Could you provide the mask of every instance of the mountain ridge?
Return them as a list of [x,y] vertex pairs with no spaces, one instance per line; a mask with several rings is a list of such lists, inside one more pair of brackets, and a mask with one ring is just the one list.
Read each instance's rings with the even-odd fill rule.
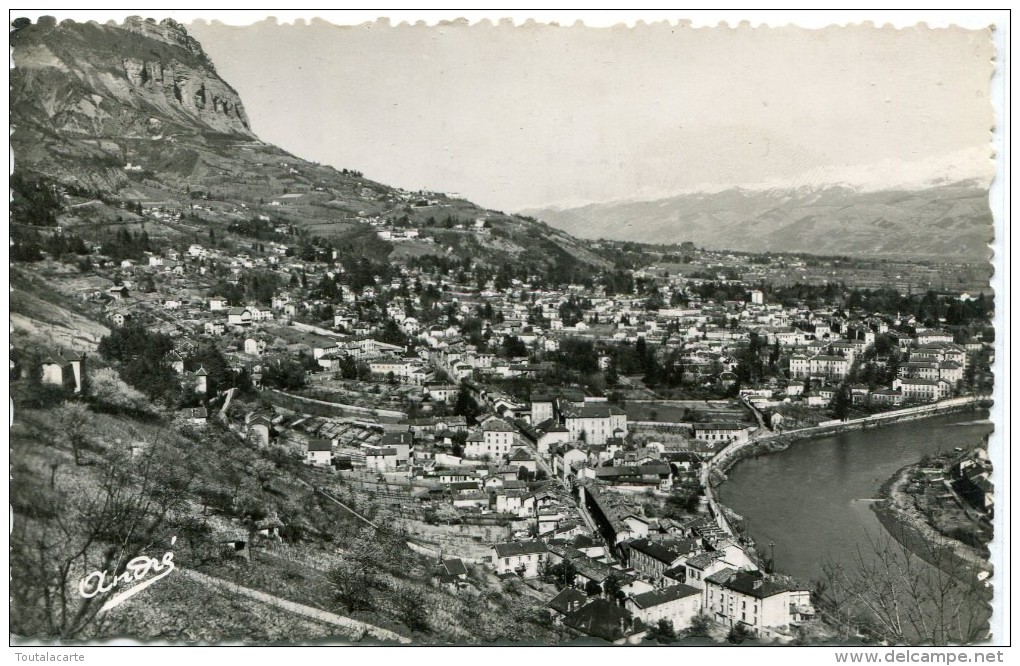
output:
[[923,190],[947,185],[968,186],[987,191],[990,186],[978,178],[968,178],[955,181],[944,179],[939,182],[933,182],[892,185],[880,188],[856,184],[846,181],[836,181],[821,183],[805,183],[797,185],[781,186],[775,184],[708,186],[664,194],[649,196],[635,196],[601,200],[590,199],[571,201],[567,200],[520,207],[520,214],[529,214],[541,211],[562,211],[592,206],[605,206],[656,202],[660,202],[679,197],[706,197],[720,194],[725,192],[769,195],[788,195],[792,193],[807,194],[821,192],[828,190],[845,190],[856,193],[889,192],[909,192]]
[[986,261],[990,253],[987,245],[993,237],[993,220],[987,198],[987,189],[972,180],[923,188],[860,189],[844,184],[761,190],[737,187],[715,192],[700,192],[648,200],[595,204],[566,208],[547,207],[525,209],[522,213],[547,221],[551,225],[579,237],[666,244],[688,241],[707,248],[765,252],[780,251],[893,256],[924,255]]

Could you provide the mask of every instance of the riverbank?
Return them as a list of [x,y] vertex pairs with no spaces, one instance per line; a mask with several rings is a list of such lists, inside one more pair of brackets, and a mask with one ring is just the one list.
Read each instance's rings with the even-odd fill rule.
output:
[[720,485],[726,478],[726,473],[742,460],[784,450],[797,441],[822,438],[849,431],[878,428],[907,421],[920,420],[957,412],[987,409],[986,398],[982,396],[975,396],[971,398],[960,398],[939,403],[901,410],[855,420],[833,423],[776,434],[772,434],[750,440],[741,447],[727,452],[725,456],[717,456],[718,464],[712,464],[712,476],[718,479],[714,485]]
[[728,474],[740,461],[782,451],[799,441],[825,438],[842,433],[877,428],[888,425],[960,412],[983,409],[987,407],[987,398],[983,396],[971,396],[964,398],[958,398],[933,404],[909,408],[853,421],[838,422],[776,434],[772,433],[752,437],[748,441],[730,443],[716,454],[702,469],[701,480],[710,513],[722,530],[731,535],[737,535],[744,530],[735,528],[727,516],[733,512],[718,499],[716,489],[728,479]]
[[882,485],[876,495],[878,501],[870,505],[886,532],[910,553],[966,584],[973,584],[992,576],[992,566],[982,554],[972,547],[939,533],[917,507],[907,489],[915,472],[920,469],[922,463],[914,463],[900,469]]

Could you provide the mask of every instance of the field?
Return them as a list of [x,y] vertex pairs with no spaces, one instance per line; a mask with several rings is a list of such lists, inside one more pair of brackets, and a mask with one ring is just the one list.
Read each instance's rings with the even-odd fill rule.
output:
[[674,401],[645,401],[627,400],[625,407],[629,421],[646,421],[664,423],[688,423],[722,421],[735,421],[739,422],[753,420],[749,412],[735,403],[727,401],[678,400]]

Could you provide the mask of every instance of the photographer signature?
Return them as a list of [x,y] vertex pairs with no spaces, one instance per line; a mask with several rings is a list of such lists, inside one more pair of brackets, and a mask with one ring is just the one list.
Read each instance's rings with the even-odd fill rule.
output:
[[[98,612],[108,611],[170,574],[175,568],[173,551],[167,551],[160,560],[143,555],[134,558],[127,563],[122,573],[114,575],[107,571],[93,571],[81,579],[78,586],[82,598],[92,598],[112,591],[123,585],[138,581],[142,582],[118,593],[109,599]],[[176,537],[172,537],[171,546],[176,542]],[[145,579],[151,573],[157,573],[152,577]]]

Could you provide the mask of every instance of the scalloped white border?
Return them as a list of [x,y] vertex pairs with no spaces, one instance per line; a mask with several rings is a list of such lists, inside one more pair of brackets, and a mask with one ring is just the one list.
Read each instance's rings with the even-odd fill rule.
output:
[[230,25],[244,25],[273,16],[282,24],[319,18],[341,25],[360,25],[382,19],[393,25],[420,24],[431,26],[449,22],[474,25],[480,22],[513,24],[518,26],[530,23],[554,23],[564,26],[580,24],[592,27],[628,26],[666,22],[675,25],[680,22],[696,27],[780,26],[791,25],[807,28],[822,28],[835,25],[891,26],[897,28],[922,25],[934,28],[957,26],[971,29],[982,28],[1004,20],[1002,10],[944,10],[922,9],[890,10],[706,10],[660,9],[623,10],[617,9],[456,9],[438,10],[385,8],[338,10],[327,4],[320,9],[293,10],[277,8],[225,10],[190,9],[156,10],[138,9],[138,3],[111,2],[111,8],[99,10],[42,10],[34,9],[12,10],[12,15],[32,18],[59,11],[59,18],[80,21],[120,21],[127,16],[158,12],[161,17],[169,16],[182,23],[200,19],[217,20]]
[[[998,645],[1011,643],[1010,607],[1006,602],[1010,595],[1009,549],[1011,501],[1010,484],[1009,420],[1006,411],[1010,396],[1010,379],[1013,370],[1007,341],[1012,342],[1009,315],[1013,298],[1008,254],[1010,229],[1005,223],[1009,209],[1010,147],[1010,17],[1007,9],[987,10],[692,10],[670,9],[621,10],[558,9],[554,10],[490,9],[438,10],[392,9],[335,10],[330,8],[297,10],[261,9],[233,10],[176,9],[172,10],[137,9],[137,4],[107,3],[124,9],[82,10],[44,10],[29,8],[10,10],[10,19],[25,15],[34,20],[47,13],[78,21],[122,21],[126,16],[157,13],[184,23],[199,19],[214,20],[233,25],[243,25],[274,16],[281,23],[319,19],[346,25],[367,25],[383,17],[386,23],[434,26],[447,23],[475,25],[479,23],[525,25],[533,22],[600,27],[668,22],[674,25],[681,22],[696,28],[725,26],[730,28],[793,25],[805,28],[822,28],[834,25],[858,25],[902,28],[918,25],[934,28],[961,27],[975,30],[995,24],[996,67],[991,86],[991,100],[996,112],[996,126],[990,143],[996,157],[996,173],[989,195],[995,222],[992,263],[995,272],[990,282],[997,298],[994,406],[991,417],[997,428],[990,441],[990,455],[996,466],[993,477],[999,509],[995,519],[995,540],[992,549],[996,591],[991,626]],[[790,663],[817,663],[815,652],[784,650],[783,656]],[[442,648],[427,648],[437,660],[449,657]],[[9,416],[13,424],[13,407],[8,388]],[[9,144],[9,165],[12,169],[15,157]],[[9,293],[0,296],[9,312]],[[751,648],[753,656],[768,648]],[[489,650],[490,663],[500,663]],[[9,264],[5,263],[5,274],[9,285]],[[111,661],[133,663],[131,658]],[[9,51],[9,68],[14,66]]]

